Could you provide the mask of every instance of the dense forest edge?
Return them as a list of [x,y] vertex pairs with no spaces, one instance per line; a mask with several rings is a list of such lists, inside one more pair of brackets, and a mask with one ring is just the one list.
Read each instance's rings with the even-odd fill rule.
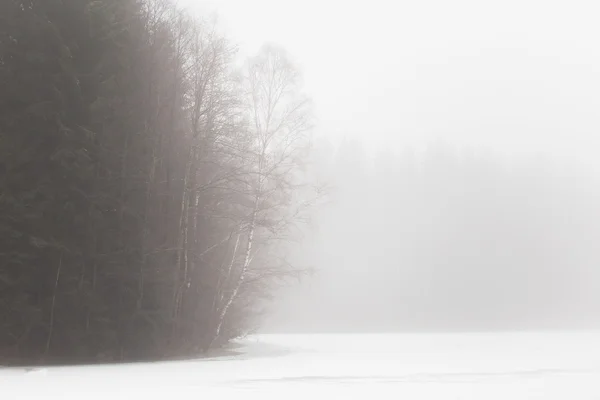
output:
[[0,364],[65,364],[169,359],[203,354],[255,329],[276,284],[304,275],[308,270],[291,265],[286,256],[287,243],[298,239],[298,225],[305,222],[311,205],[321,196],[317,187],[306,183],[306,161],[310,153],[313,121],[310,100],[303,95],[301,76],[283,49],[266,44],[258,54],[240,65],[235,47],[210,19],[200,20],[166,0],[0,0]]

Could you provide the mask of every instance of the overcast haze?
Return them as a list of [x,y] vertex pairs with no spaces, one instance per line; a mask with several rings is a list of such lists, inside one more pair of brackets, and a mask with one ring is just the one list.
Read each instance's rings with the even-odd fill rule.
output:
[[292,55],[304,74],[306,91],[313,97],[319,122],[317,126],[319,173],[328,177],[335,188],[330,204],[315,213],[316,229],[308,232],[306,241],[296,250],[298,260],[315,264],[317,276],[299,287],[285,289],[266,330],[339,330],[504,329],[593,326],[598,320],[598,257],[594,240],[600,232],[598,170],[600,87],[597,6],[594,2],[506,1],[493,3],[477,1],[241,1],[184,1],[192,8],[217,11],[223,28],[240,46],[242,55],[256,51],[264,41],[280,44]]
[[476,1],[420,1],[416,2],[364,1],[258,1],[224,0],[205,1],[183,0],[201,9],[218,10],[223,26],[245,51],[253,51],[266,41],[279,43],[291,53],[303,69],[307,89],[315,100],[320,120],[319,132],[337,139],[344,135],[355,135],[371,146],[400,146],[407,143],[421,144],[433,138],[510,152],[541,152],[593,162],[597,131],[600,81],[598,77],[600,29],[595,18],[598,10],[595,2],[507,1],[492,3]]

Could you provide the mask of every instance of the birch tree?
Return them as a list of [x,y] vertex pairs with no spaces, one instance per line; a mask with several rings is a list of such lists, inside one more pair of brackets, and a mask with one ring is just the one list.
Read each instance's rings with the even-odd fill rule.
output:
[[239,235],[243,238],[240,246],[237,240],[232,260],[236,268],[229,268],[226,281],[229,285],[218,313],[213,341],[218,339],[234,303],[238,301],[251,276],[253,282],[277,275],[266,265],[258,266],[252,265],[259,253],[267,251],[277,241],[287,237],[294,225],[303,217],[305,208],[298,195],[307,185],[301,170],[310,150],[311,102],[303,95],[301,75],[284,50],[275,46],[265,45],[256,56],[249,60],[245,76],[245,85],[247,100],[248,125],[247,129],[248,139],[244,154],[247,170],[236,191],[244,193]]

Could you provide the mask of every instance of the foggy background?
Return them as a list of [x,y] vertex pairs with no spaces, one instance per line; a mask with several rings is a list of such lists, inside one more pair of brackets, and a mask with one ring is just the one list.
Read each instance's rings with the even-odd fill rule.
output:
[[600,232],[598,140],[600,91],[597,7],[594,2],[511,1],[494,3],[471,1],[421,1],[417,2],[359,1],[185,1],[191,7],[217,11],[225,29],[241,44],[240,54],[251,53],[265,41],[282,44],[301,66],[308,92],[314,99],[318,115],[313,172],[333,183],[330,202],[317,210],[312,227],[305,232],[305,242],[295,250],[295,262],[315,265],[317,275],[297,286],[284,289],[266,323],[266,331],[332,331],[529,329],[597,326],[600,319],[600,286],[598,236]]

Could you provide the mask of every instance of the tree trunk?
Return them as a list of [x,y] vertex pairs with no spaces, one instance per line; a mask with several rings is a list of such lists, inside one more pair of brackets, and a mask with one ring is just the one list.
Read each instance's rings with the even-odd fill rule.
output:
[[[252,260],[251,255],[253,244],[260,196],[258,194],[255,199],[250,225],[249,226],[245,252],[244,256],[244,260],[239,277],[232,292],[226,302],[220,313],[216,328],[212,339],[208,348],[212,347],[214,341],[219,338],[226,315],[237,296],[241,287],[244,282],[249,266]],[[233,261],[230,267],[232,267]]]

